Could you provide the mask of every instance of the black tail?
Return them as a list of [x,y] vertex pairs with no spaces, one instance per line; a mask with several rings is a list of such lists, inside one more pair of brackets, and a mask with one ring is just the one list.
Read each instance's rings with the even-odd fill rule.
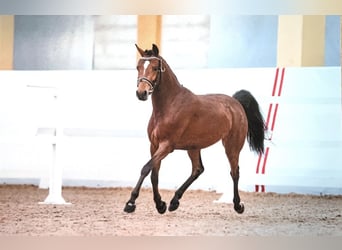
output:
[[251,94],[251,93],[245,90],[240,90],[233,95],[233,97],[240,102],[243,107],[247,117],[248,123],[248,128],[247,139],[249,143],[251,150],[252,150],[260,154],[264,152],[264,139],[265,135],[264,134],[266,127],[262,114],[260,112],[259,106],[255,98]]

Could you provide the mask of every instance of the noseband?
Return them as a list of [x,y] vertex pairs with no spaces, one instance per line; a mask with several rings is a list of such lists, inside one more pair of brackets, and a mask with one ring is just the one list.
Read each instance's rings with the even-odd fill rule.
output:
[[159,60],[158,75],[154,81],[149,80],[148,78],[144,76],[137,79],[137,84],[138,86],[140,82],[145,82],[149,85],[150,89],[149,89],[148,93],[151,94],[153,93],[155,86],[156,88],[158,78],[160,79],[162,71],[163,72],[165,72],[165,68],[163,68],[162,61],[162,59],[158,57],[141,57],[140,59],[147,61],[149,61],[153,59],[155,59]]

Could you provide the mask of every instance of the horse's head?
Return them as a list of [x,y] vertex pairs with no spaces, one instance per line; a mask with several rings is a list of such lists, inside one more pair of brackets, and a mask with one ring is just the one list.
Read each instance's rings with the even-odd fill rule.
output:
[[161,74],[164,71],[162,63],[163,61],[161,57],[159,57],[159,49],[154,43],[152,46],[152,50],[143,50],[136,45],[136,47],[141,56],[138,62],[137,66],[138,74],[137,85],[137,89],[136,94],[139,100],[147,100],[149,95],[152,94],[155,88],[160,80]]

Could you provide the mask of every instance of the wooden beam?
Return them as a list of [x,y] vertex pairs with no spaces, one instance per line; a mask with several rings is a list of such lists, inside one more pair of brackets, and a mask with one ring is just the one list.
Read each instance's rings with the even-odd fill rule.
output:
[[298,15],[289,16],[278,16],[278,31],[277,54],[277,67],[296,66],[301,66],[301,53],[302,31],[302,16]]
[[139,15],[138,18],[138,27],[137,42],[138,46],[142,48],[143,49],[151,49],[152,47],[152,43],[156,44],[160,50],[161,52],[161,38],[162,20],[162,16],[160,15]]
[[325,16],[321,15],[317,16],[286,15],[288,16],[279,16],[278,23],[278,38],[277,61],[277,67],[298,66],[324,66],[325,46]]
[[0,70],[9,70],[13,69],[13,63],[14,41],[14,16],[7,16],[4,15],[0,16],[0,66]]
[[303,16],[303,31],[302,54],[302,66],[325,66],[325,15],[314,15],[312,16]]

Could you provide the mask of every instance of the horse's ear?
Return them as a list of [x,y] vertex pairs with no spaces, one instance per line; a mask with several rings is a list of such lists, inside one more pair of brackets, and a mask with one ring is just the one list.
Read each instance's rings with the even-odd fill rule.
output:
[[140,55],[143,57],[145,56],[145,54],[144,50],[142,50],[136,43],[135,45]]
[[155,56],[159,56],[159,50],[157,46],[158,45],[152,44],[152,49],[154,57]]

